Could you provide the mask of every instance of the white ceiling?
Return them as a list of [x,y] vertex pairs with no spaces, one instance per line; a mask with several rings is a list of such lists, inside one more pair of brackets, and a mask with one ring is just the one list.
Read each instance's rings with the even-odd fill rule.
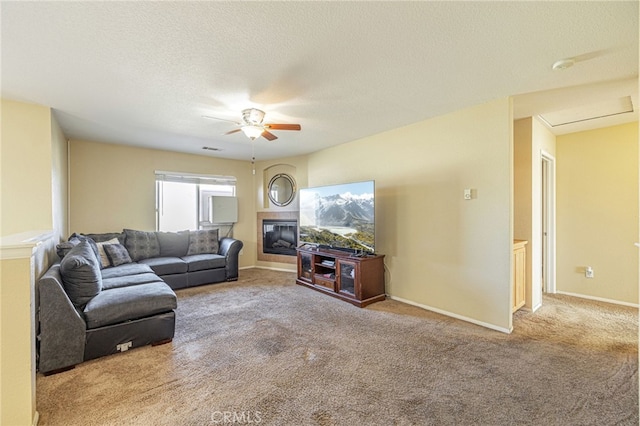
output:
[[[271,143],[262,138],[254,142],[256,159],[270,159],[308,153],[501,97],[514,96],[514,114],[516,118],[632,95],[636,111],[622,120],[637,120],[638,62],[638,1],[625,2],[1,2],[1,85],[2,97],[51,106],[67,138],[126,144],[244,160],[251,158],[251,141],[241,133],[223,136],[234,124],[203,118],[205,114],[239,121],[242,108],[257,107],[267,112],[266,122],[301,123],[302,132],[273,131],[279,138]],[[562,58],[575,58],[576,65],[563,71],[552,71],[552,64]],[[219,148],[218,152],[201,150],[203,146]]]

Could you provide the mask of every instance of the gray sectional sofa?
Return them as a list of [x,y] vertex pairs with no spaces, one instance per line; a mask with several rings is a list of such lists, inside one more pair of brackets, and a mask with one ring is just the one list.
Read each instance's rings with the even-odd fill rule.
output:
[[38,342],[38,367],[40,372],[48,374],[66,370],[84,361],[145,345],[170,342],[174,336],[177,301],[174,289],[204,284],[236,280],[238,276],[238,256],[243,242],[230,238],[218,239],[217,230],[199,231],[187,231],[172,233],[138,231],[126,229],[121,233],[73,235],[68,241],[57,246],[61,261],[56,263],[38,280],[37,291]]
[[[84,234],[79,237],[88,237],[99,245],[116,239],[125,246],[133,262],[149,265],[155,273],[173,289],[177,289],[205,284],[238,280],[238,263],[239,253],[243,246],[242,241],[227,237],[219,239],[217,229],[209,230],[170,232],[150,232],[125,229],[120,233]],[[104,256],[102,260],[104,267],[105,263]]]

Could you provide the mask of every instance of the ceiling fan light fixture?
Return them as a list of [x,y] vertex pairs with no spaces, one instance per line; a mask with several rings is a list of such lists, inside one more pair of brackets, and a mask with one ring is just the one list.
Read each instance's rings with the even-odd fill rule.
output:
[[254,140],[259,137],[261,136],[264,131],[264,128],[260,126],[254,125],[246,125],[241,128],[244,134],[252,140]]
[[244,122],[248,124],[255,125],[261,124],[264,118],[265,113],[261,110],[254,108],[250,108],[242,111],[243,117]]
[[230,121],[236,125],[237,127],[223,134],[228,135],[240,132],[241,131],[249,138],[253,141],[259,137],[263,137],[269,141],[273,141],[279,138],[277,136],[270,132],[270,130],[284,130],[297,131],[301,130],[301,124],[269,123],[265,124],[263,122],[265,114],[264,111],[254,108],[250,108],[242,110],[242,122],[237,122],[229,120],[225,118],[220,118],[212,116],[204,116],[202,117],[225,121]]

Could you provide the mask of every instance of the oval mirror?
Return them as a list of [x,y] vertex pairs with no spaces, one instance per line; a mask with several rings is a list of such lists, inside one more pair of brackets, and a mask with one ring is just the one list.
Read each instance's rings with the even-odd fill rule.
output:
[[295,183],[292,177],[287,174],[276,174],[270,181],[268,187],[268,196],[272,203],[277,206],[285,206],[291,203],[295,196]]

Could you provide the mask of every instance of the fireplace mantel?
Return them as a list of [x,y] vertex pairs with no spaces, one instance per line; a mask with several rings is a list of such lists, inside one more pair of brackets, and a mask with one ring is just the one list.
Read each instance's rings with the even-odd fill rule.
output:
[[260,261],[274,262],[295,264],[297,260],[296,256],[291,256],[267,253],[263,253],[263,220],[289,220],[298,220],[299,212],[295,211],[291,211],[287,212],[257,212],[257,259]]

